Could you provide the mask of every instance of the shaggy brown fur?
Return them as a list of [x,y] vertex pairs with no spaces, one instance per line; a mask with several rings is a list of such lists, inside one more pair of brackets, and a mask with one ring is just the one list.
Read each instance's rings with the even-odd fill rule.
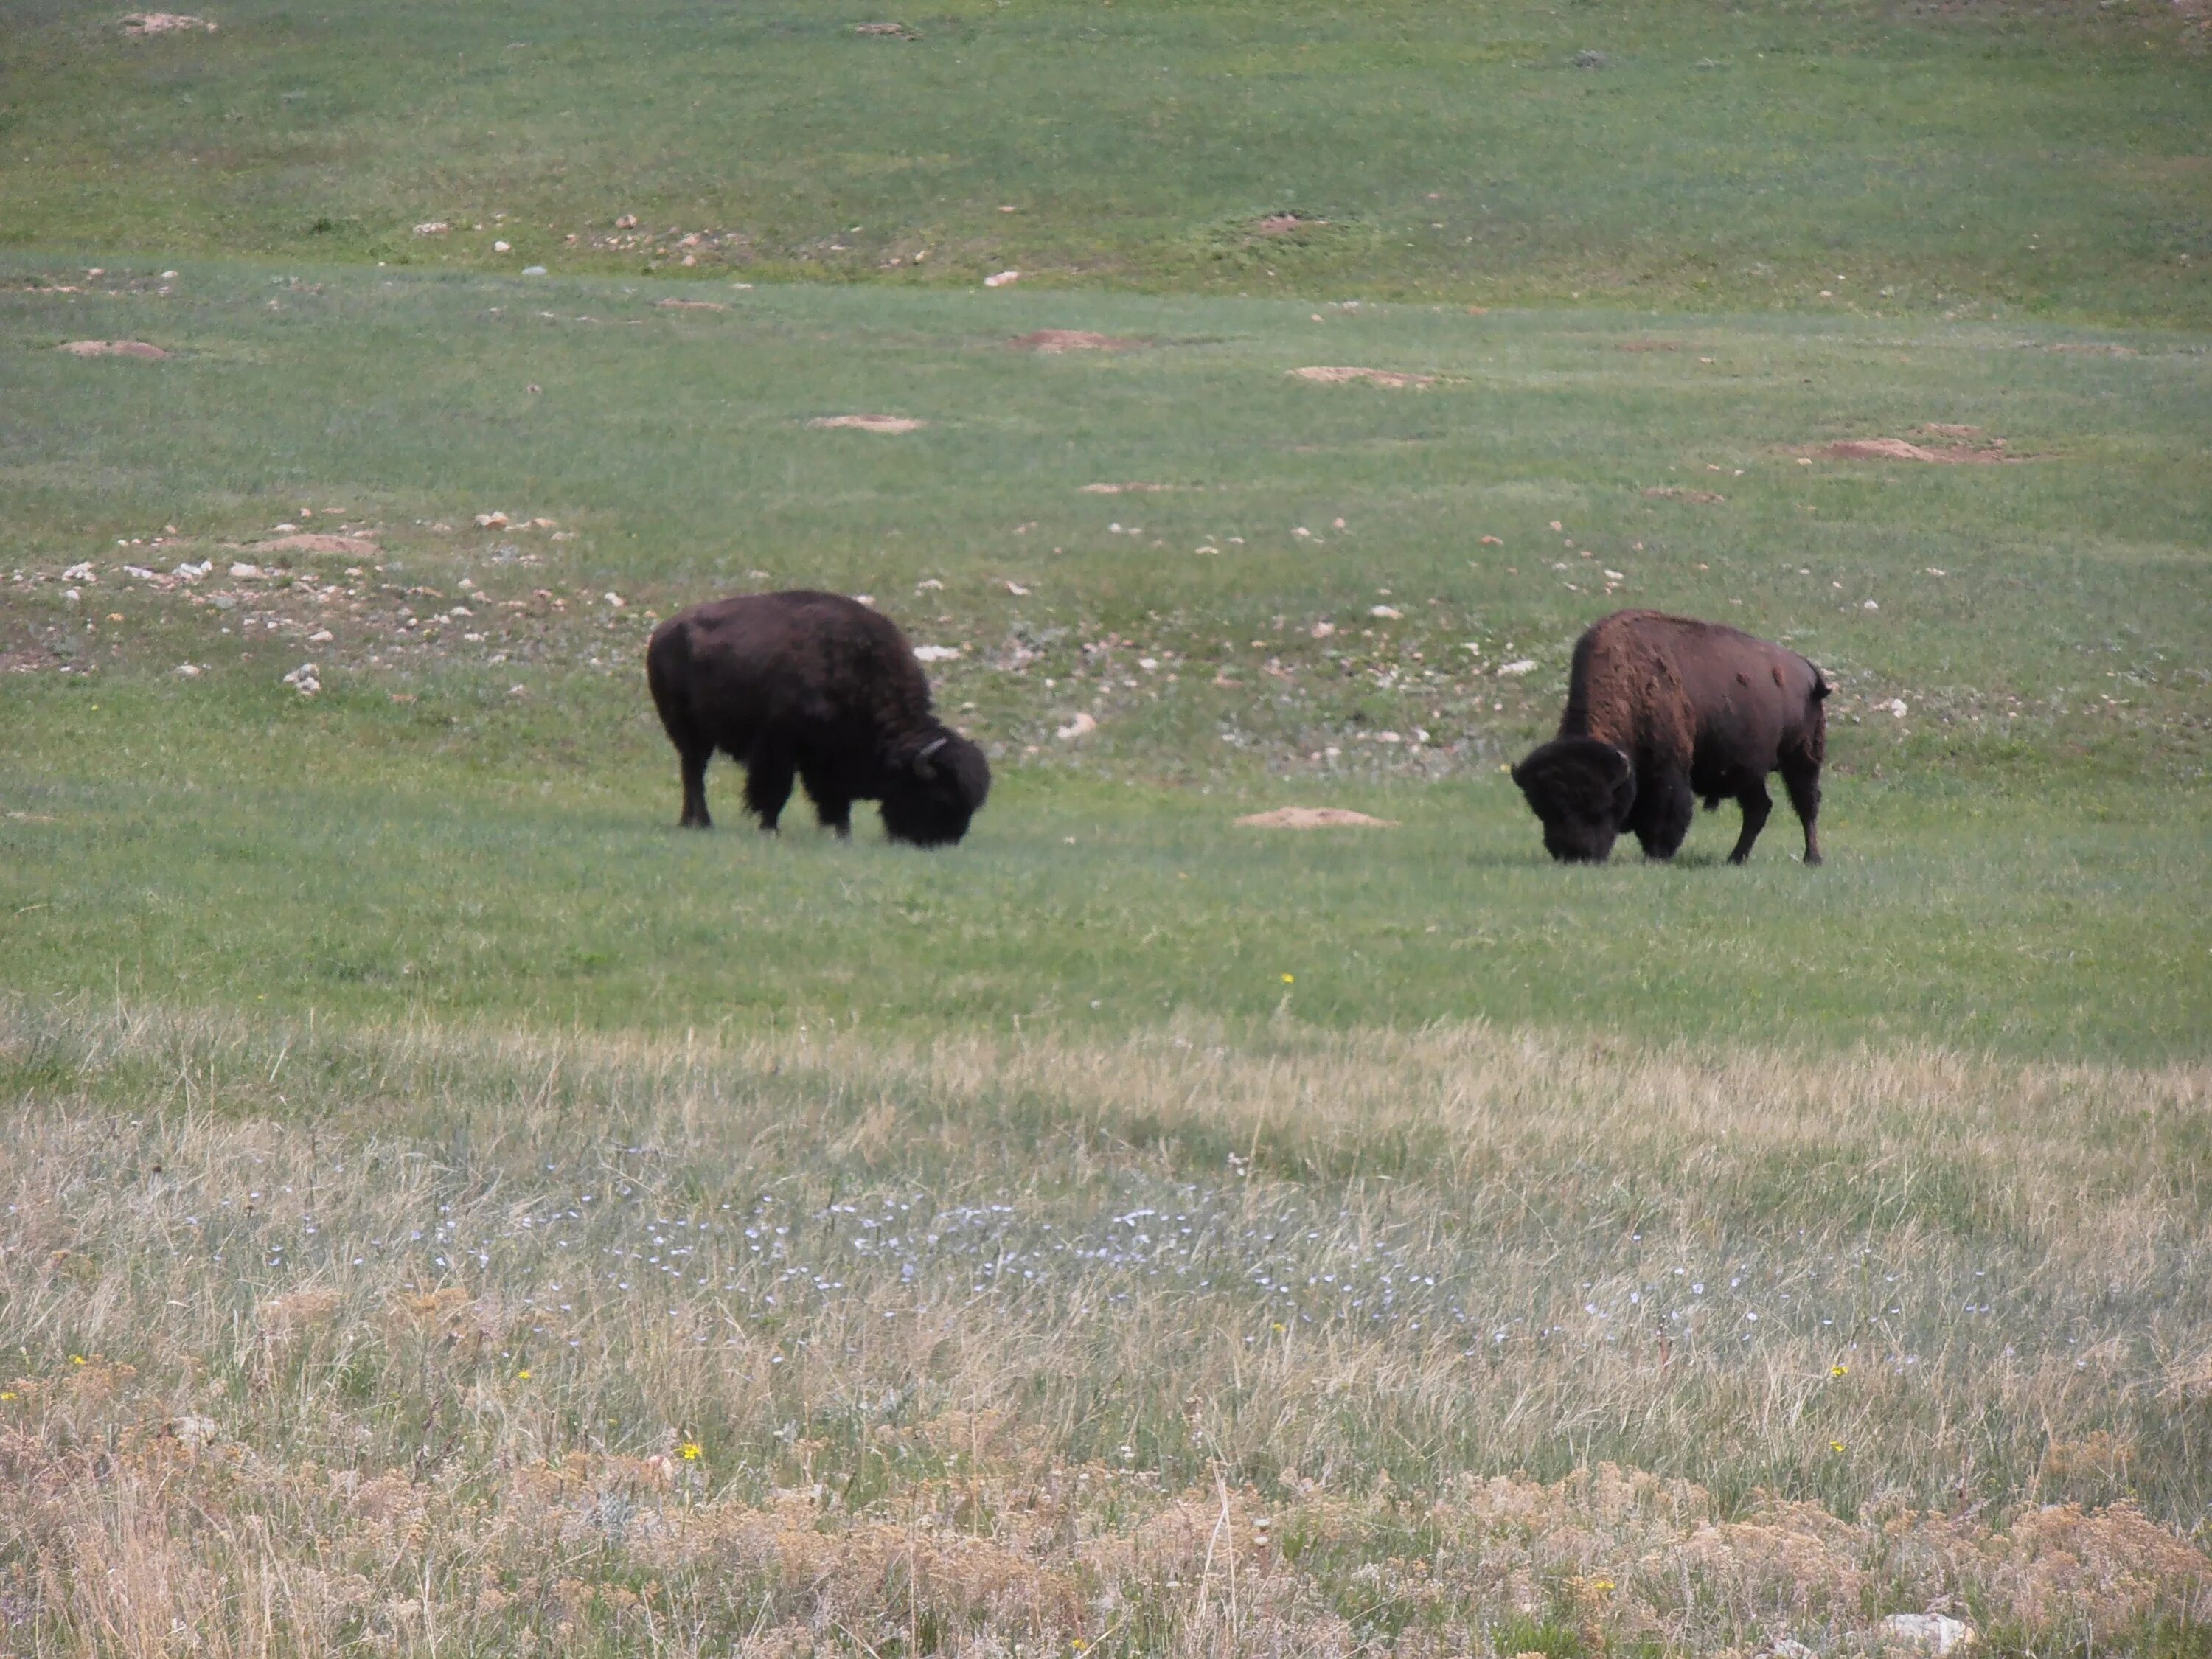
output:
[[1670,859],[1685,837],[1698,796],[1710,811],[1731,796],[1742,805],[1743,823],[1730,862],[1746,860],[1771,809],[1765,778],[1778,769],[1804,829],[1806,864],[1820,862],[1816,826],[1825,743],[1824,702],[1831,690],[1817,667],[1797,653],[1723,625],[1640,610],[1607,616],[1585,630],[1575,647],[1568,698],[1556,738],[1529,755],[1512,774],[1544,826],[1547,849],[1563,860],[1602,861],[1621,830],[1632,830],[1650,858]]
[[717,748],[747,767],[745,802],[766,831],[774,831],[796,778],[803,783],[822,823],[844,836],[854,799],[877,799],[889,836],[926,847],[958,842],[988,793],[989,768],[981,750],[934,718],[927,678],[895,623],[853,599],[825,592],[794,591],[728,599],[693,607],[659,625],[647,645],[647,678],[664,727],[679,753],[684,787],[683,826],[709,828],[703,779]]

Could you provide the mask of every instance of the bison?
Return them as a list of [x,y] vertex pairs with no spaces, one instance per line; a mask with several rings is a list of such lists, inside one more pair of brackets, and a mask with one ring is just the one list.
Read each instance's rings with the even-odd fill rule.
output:
[[709,761],[718,749],[746,766],[745,802],[764,831],[774,832],[796,778],[802,781],[822,825],[848,837],[854,800],[875,799],[890,837],[926,848],[959,842],[988,793],[990,769],[980,748],[934,718],[927,678],[896,624],[854,599],[825,592],[795,591],[726,599],[691,607],[659,625],[646,653],[648,684],[661,720],[679,756],[683,786],[682,826],[711,828],[703,782]]
[[1671,859],[1686,834],[1698,796],[1710,811],[1731,796],[1742,808],[1741,831],[1729,860],[1746,860],[1771,810],[1765,778],[1778,769],[1804,831],[1804,863],[1820,863],[1816,824],[1825,750],[1825,701],[1831,690],[1817,666],[1795,653],[1726,626],[1645,611],[1624,611],[1595,623],[1577,640],[1559,735],[1523,759],[1511,775],[1543,825],[1546,848],[1560,861],[1603,862],[1621,830],[1633,830],[1650,859]]

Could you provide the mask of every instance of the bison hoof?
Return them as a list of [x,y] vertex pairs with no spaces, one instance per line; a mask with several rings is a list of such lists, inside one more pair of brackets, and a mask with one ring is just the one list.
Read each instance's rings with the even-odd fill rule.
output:
[[1806,854],[1802,860],[1803,864],[1809,867],[1816,867],[1823,864],[1823,858],[1818,852]]

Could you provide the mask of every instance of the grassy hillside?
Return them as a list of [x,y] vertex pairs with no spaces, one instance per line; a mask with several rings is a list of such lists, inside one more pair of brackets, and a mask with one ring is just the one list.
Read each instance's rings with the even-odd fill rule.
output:
[[[712,310],[662,308],[688,287],[366,272],[74,272],[18,264],[6,370],[20,386],[0,485],[19,550],[5,590],[14,738],[0,769],[16,984],[379,1015],[404,1009],[617,1027],[778,1018],[1126,1030],[1174,1014],[1401,1027],[1470,1016],[1844,1046],[1904,1035],[2043,1054],[2195,1053],[2212,997],[2212,937],[2189,894],[2203,873],[2203,357],[2187,345],[1954,327],[1468,314],[1462,309],[728,288]],[[643,695],[637,652],[653,617],[712,592],[794,584],[863,591],[954,658],[935,665],[945,702],[994,753],[1000,787],[969,845],[944,859],[823,843],[799,811],[781,845],[750,836],[723,769],[717,836],[675,834],[673,764]],[[1836,682],[1827,870],[1804,872],[1785,816],[1744,872],[1715,868],[1735,813],[1700,823],[1681,869],[1556,870],[1501,768],[1555,720],[1572,636],[1592,617],[1631,603],[1724,617],[1807,650]],[[1364,806],[1401,828],[1314,837],[1234,829],[1235,815],[1289,799]],[[1832,459],[1830,441],[1888,434],[2023,457],[1982,465]],[[1289,372],[1318,362],[1436,376],[1427,386],[1312,384]],[[146,337],[167,361],[83,360],[53,349],[70,336]],[[1105,332],[1127,349],[1045,355],[1009,342],[1069,325]],[[896,435],[809,425],[853,410],[924,422]],[[319,551],[281,544],[318,529],[356,537]],[[321,690],[303,698],[282,677],[312,660]]]
[[207,10],[218,31],[129,39],[113,6],[43,0],[13,6],[0,86],[0,238],[15,246],[178,258],[220,252],[514,270],[672,270],[939,283],[1018,267],[1027,280],[1212,292],[2014,316],[2045,313],[2203,325],[2212,318],[2212,94],[2201,9],[2134,0],[2095,6],[1571,3],[1147,3],[1146,0],[957,0],[890,15],[855,4],[394,3],[336,8],[240,0]]
[[[2212,1300],[2208,1300],[2212,471],[2210,25],[2201,5],[1150,4],[322,6],[246,0],[150,39],[79,0],[0,7],[0,1650],[110,1656],[742,1655],[747,1657],[1875,1656],[1895,1613],[1969,1620],[1983,1654],[2212,1659]],[[938,854],[744,826],[732,767],[710,777],[720,830],[688,836],[639,662],[652,623],[702,597],[797,585],[866,593],[928,651],[941,707],[991,753],[995,791],[965,843]],[[1803,868],[1786,810],[1743,870],[1722,865],[1736,812],[1701,818],[1674,866],[1553,866],[1503,766],[1553,729],[1577,632],[1628,605],[1720,617],[1803,650],[1833,682],[1823,868]],[[1282,804],[1360,808],[1385,825],[1300,834],[1234,822]]]

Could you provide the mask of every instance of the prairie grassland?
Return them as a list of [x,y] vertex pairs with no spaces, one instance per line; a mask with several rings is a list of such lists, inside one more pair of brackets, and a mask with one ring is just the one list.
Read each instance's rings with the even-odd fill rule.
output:
[[1855,1651],[1893,1609],[1964,1615],[1998,1651],[2203,1651],[2212,1605],[2202,1532],[2212,1480],[2206,1070],[1972,1062],[1923,1048],[1823,1064],[1741,1049],[1624,1046],[1466,1025],[1395,1035],[1279,1028],[1234,1049],[1194,1026],[1091,1045],[957,1036],[912,1044],[817,1034],[659,1041],[277,1024],[135,1008],[13,1002],[0,1025],[0,1079],[15,1132],[0,1152],[0,1346],[21,1370],[0,1402],[0,1592],[24,1650],[133,1653],[735,1651],[1277,1653],[1708,1651],[1795,1639]]
[[1224,293],[1992,316],[2056,314],[2202,327],[2212,310],[2205,245],[2208,19],[2197,3],[1899,5],[1896,0],[1638,1],[1207,1],[935,0],[890,19],[854,3],[633,0],[617,14],[586,0],[342,5],[309,13],[279,0],[227,0],[205,10],[220,28],[133,39],[113,7],[83,0],[15,0],[0,93],[7,113],[0,240],[18,246],[422,265],[943,286],[1014,266],[1027,283]]

